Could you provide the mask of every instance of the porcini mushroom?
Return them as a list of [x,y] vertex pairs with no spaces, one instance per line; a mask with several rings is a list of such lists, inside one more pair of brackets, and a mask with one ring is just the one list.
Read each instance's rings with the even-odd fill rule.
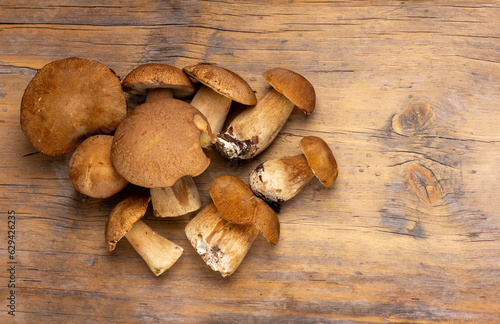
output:
[[[146,102],[151,102],[155,100],[174,98],[185,98],[190,96],[195,92],[195,88],[189,77],[180,69],[171,65],[151,63],[138,66],[127,75],[122,83],[124,91],[134,94],[141,95],[146,95]],[[181,177],[172,187],[167,187],[151,188],[152,203],[155,217],[173,217],[182,215],[200,208],[201,204],[197,187],[193,180],[190,176]]]
[[107,247],[110,252],[114,250],[118,242],[124,235],[138,253],[145,261],[153,273],[158,276],[171,267],[178,259],[182,254],[183,248],[158,234],[142,221],[140,220],[146,212],[150,198],[149,196],[131,196],[120,202],[111,212],[106,223],[105,236]]
[[214,134],[219,133],[222,129],[230,108],[232,101],[235,101],[245,105],[255,105],[257,102],[254,92],[245,80],[235,73],[224,68],[209,64],[204,63],[190,66],[183,67],[184,72],[193,78],[201,82],[202,86],[196,93],[191,102],[191,104],[202,112],[207,118]]
[[180,69],[171,65],[152,63],[148,63],[139,66],[132,70],[124,79],[122,83],[123,88],[126,92],[138,95],[146,95],[146,102],[164,98],[185,98],[190,96],[195,92],[195,88],[188,76]]
[[249,180],[250,187],[255,194],[272,204],[286,201],[296,196],[305,185],[306,185],[315,175],[326,188],[330,188],[334,183],[338,174],[338,170],[336,161],[330,148],[325,141],[318,137],[312,136],[307,136],[302,139],[299,144],[303,154],[275,159],[267,161],[259,165],[250,173]]
[[126,103],[119,77],[111,70],[99,62],[77,58],[67,58],[51,62],[46,65],[36,74],[27,87],[22,99],[20,121],[23,132],[37,150],[44,154],[54,156],[67,154],[75,149],[86,136],[99,133],[111,134],[126,115],[127,111]]
[[181,178],[187,175],[194,177],[202,173],[210,165],[210,160],[204,153],[202,148],[212,144],[215,138],[205,117],[195,108],[189,104],[176,99],[164,99],[142,104],[135,108],[123,121],[116,130],[111,150],[111,156],[114,167],[123,177],[133,184],[147,188],[171,187]]
[[113,136],[109,135],[96,135],[88,138],[80,144],[73,153],[69,162],[69,178],[75,188],[81,193],[87,196],[95,198],[108,198],[125,188],[128,183],[114,168],[111,161],[111,147],[113,140]]
[[190,242],[205,262],[215,271],[219,271],[223,277],[229,276],[238,268],[260,231],[270,244],[278,243],[280,230],[279,221],[274,211],[262,200],[254,195],[245,183],[237,177],[231,176],[221,176],[212,180],[209,184],[209,191],[213,202],[200,211],[186,226],[185,231]]
[[314,89],[310,82],[298,73],[282,68],[276,68],[265,71],[264,77],[273,87],[256,105],[245,110],[235,117],[224,131],[218,134],[216,147],[226,159],[251,159],[268,147],[276,137],[290,115],[295,105],[307,115],[311,114],[314,110],[316,98]]

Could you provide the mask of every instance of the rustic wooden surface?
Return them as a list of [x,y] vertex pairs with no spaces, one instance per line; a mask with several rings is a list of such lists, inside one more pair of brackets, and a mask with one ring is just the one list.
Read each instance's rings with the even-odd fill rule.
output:
[[[14,319],[7,314],[9,291],[7,220],[9,210],[16,212],[16,317],[19,322],[209,322],[348,322],[359,323],[500,322],[500,198],[500,124],[500,1],[127,1],[31,1],[5,0],[0,3],[0,263],[0,322]],[[157,279],[127,241],[120,242],[114,253],[107,253],[103,231],[108,212],[134,188],[130,188],[107,200],[87,199],[73,189],[67,175],[68,156],[54,158],[37,154],[19,127],[19,106],[24,89],[39,68],[50,61],[73,56],[97,60],[115,70],[122,78],[139,63],[160,62],[181,67],[200,62],[213,62],[241,74],[261,97],[268,88],[260,73],[278,65],[302,73],[316,87],[317,109],[309,118],[295,110],[274,144],[255,160],[244,164],[228,163],[211,151],[212,166],[196,180],[205,206],[208,202],[207,182],[220,174],[234,174],[247,181],[248,172],[265,159],[299,153],[298,142],[305,135],[321,136],[332,148],[339,164],[339,179],[333,188],[325,190],[318,181],[312,181],[295,199],[283,204],[281,212],[281,241],[272,247],[260,235],[237,272],[225,280],[205,265],[184,236],[183,229],[193,214],[167,221],[154,219],[150,210],[146,222],[158,232],[182,246],[186,252],[170,270]],[[137,99],[129,98],[132,109]]]

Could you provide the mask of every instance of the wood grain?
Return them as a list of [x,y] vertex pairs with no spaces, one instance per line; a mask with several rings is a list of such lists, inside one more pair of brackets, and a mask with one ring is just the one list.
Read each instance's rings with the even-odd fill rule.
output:
[[[7,211],[16,211],[16,319],[22,322],[224,322],[478,323],[500,322],[500,201],[497,196],[500,189],[500,111],[497,106],[500,101],[500,1],[132,1],[4,1],[0,4],[0,204],[1,208],[0,249],[1,269],[7,269]],[[210,168],[196,179],[203,206],[209,203],[208,182],[218,175],[233,174],[248,182],[248,173],[263,160],[299,153],[298,141],[305,135],[321,136],[333,150],[340,169],[336,185],[326,191],[318,181],[312,180],[300,194],[280,207],[281,240],[272,247],[259,235],[237,272],[227,279],[210,270],[190,246],[183,229],[194,213],[171,220],[155,220],[150,209],[146,222],[159,233],[183,247],[185,255],[161,277],[155,277],[127,241],[120,242],[113,254],[106,251],[103,226],[112,207],[138,188],[130,186],[112,198],[100,200],[83,197],[72,187],[67,174],[68,156],[53,158],[37,153],[19,129],[19,106],[25,88],[38,69],[50,61],[73,56],[96,60],[115,70],[122,78],[138,64],[157,62],[181,67],[201,62],[216,63],[245,77],[260,99],[269,87],[261,75],[268,68],[285,67],[302,74],[314,85],[317,95],[316,111],[308,118],[296,109],[274,143],[253,161],[241,164],[225,161],[213,151],[207,153],[212,160]],[[0,270],[0,297],[6,302],[9,273]],[[0,306],[0,321],[13,321],[6,306]],[[139,103],[140,98],[128,96],[130,110]]]

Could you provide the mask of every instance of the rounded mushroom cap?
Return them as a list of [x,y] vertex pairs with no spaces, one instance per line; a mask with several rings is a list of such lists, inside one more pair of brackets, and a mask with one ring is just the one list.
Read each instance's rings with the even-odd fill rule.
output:
[[210,159],[206,157],[201,145],[214,142],[215,138],[205,117],[195,108],[189,104],[176,99],[166,99],[143,104],[139,106],[123,120],[116,131],[111,151],[111,156],[114,167],[125,179],[134,184],[145,188],[171,187],[181,178],[187,175],[196,176],[202,173],[210,164]]
[[124,91],[138,95],[145,95],[148,89],[166,88],[173,89],[174,97],[179,98],[183,98],[191,96],[195,91],[195,87],[187,75],[179,68],[170,65],[162,64],[150,63],[148,64],[140,65],[130,72],[123,80],[122,84]]
[[338,172],[337,163],[330,148],[325,141],[318,137],[312,136],[307,136],[300,141],[299,145],[307,160],[309,165],[320,182],[327,188],[331,187],[337,179]]
[[310,82],[301,75],[293,71],[282,68],[274,68],[269,70],[268,70],[263,74],[268,83],[270,83],[274,89],[284,95],[307,115],[310,115],[314,110],[316,101],[316,97],[314,88]]
[[235,73],[227,69],[210,64],[204,63],[188,66],[183,68],[184,72],[196,79],[206,86],[223,95],[235,101],[245,105],[254,105],[257,103],[257,99],[252,89],[245,80]]
[[116,247],[116,243],[128,232],[133,225],[145,215],[151,196],[131,196],[118,203],[113,209],[108,217],[105,227],[105,239],[109,251],[113,251]]
[[83,139],[90,134],[103,133],[112,133],[125,116],[127,112],[126,103],[119,77],[112,70],[98,62],[77,58],[67,58],[52,62],[44,66],[35,76],[28,85],[22,98],[20,119],[22,130],[34,147],[42,153],[53,156],[66,154],[74,150]]
[[212,198],[214,204],[221,215],[229,221],[240,225],[254,224],[267,240],[270,244],[275,244],[279,241],[280,227],[278,217],[274,211],[262,200],[254,195],[250,188],[240,179],[234,176],[221,176],[212,180],[209,184],[209,192]]
[[69,178],[75,188],[81,193],[90,197],[97,198],[108,198],[125,188],[128,183],[114,168],[111,161],[111,147],[113,140],[113,136],[109,135],[96,135],[88,138],[80,144],[74,152],[69,162]]

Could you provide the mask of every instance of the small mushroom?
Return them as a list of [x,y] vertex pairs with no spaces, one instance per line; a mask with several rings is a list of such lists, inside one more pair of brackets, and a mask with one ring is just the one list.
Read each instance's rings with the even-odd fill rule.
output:
[[210,64],[203,63],[182,68],[184,72],[193,78],[201,82],[202,86],[196,93],[191,102],[191,104],[202,112],[207,118],[214,134],[219,133],[222,129],[230,108],[232,101],[235,101],[245,105],[255,105],[257,102],[254,92],[245,80],[235,73],[226,69]]
[[210,165],[210,160],[203,151],[202,147],[211,145],[215,140],[207,120],[198,110],[189,104],[176,99],[164,99],[142,104],[135,108],[123,121],[119,126],[115,134],[111,150],[111,159],[116,170],[126,179],[133,184],[147,188],[171,187],[181,178],[187,175],[194,177],[202,173]]
[[108,198],[125,188],[128,183],[114,168],[111,161],[111,147],[113,140],[113,136],[109,135],[96,135],[88,138],[80,144],[73,153],[69,162],[69,178],[75,188],[81,193],[87,196],[95,198]]
[[190,242],[205,262],[215,271],[219,271],[223,277],[230,276],[239,266],[260,231],[270,244],[278,243],[280,230],[279,221],[275,212],[262,200],[254,195],[245,183],[237,177],[231,176],[222,176],[214,179],[209,184],[209,191],[213,201],[203,209],[186,225],[185,232]]
[[252,191],[258,196],[272,204],[278,203],[289,200],[299,193],[302,188],[315,176],[317,177],[326,188],[330,188],[334,183],[338,174],[338,170],[336,161],[330,148],[321,138],[313,136],[306,136],[300,142],[300,147],[303,153],[298,155],[270,160],[258,165],[250,174],[249,181]]
[[150,102],[158,99],[167,98],[185,98],[190,96],[195,92],[195,88],[188,76],[180,69],[170,65],[153,63],[149,63],[138,66],[125,77],[122,83],[123,88],[126,92],[137,95],[146,95],[146,102]]
[[158,276],[171,267],[178,259],[182,255],[183,249],[179,246],[158,234],[142,221],[140,220],[146,212],[150,198],[149,196],[131,196],[120,202],[111,212],[106,223],[105,238],[108,249],[110,252],[114,250],[118,242],[124,235],[138,253],[146,262],[153,273]]
[[87,136],[98,133],[111,134],[126,115],[127,111],[126,103],[119,77],[110,69],[99,62],[77,58],[67,58],[60,60],[54,61],[46,65],[36,74],[27,87],[22,99],[20,121],[23,132],[37,150],[44,154],[55,156],[67,154],[74,150]]
[[217,135],[216,147],[226,159],[251,159],[268,147],[276,137],[290,115],[295,105],[307,115],[311,114],[314,110],[316,98],[314,89],[310,82],[298,73],[282,68],[274,68],[265,72],[264,77],[273,87],[256,105],[245,110],[235,117],[224,131]]

